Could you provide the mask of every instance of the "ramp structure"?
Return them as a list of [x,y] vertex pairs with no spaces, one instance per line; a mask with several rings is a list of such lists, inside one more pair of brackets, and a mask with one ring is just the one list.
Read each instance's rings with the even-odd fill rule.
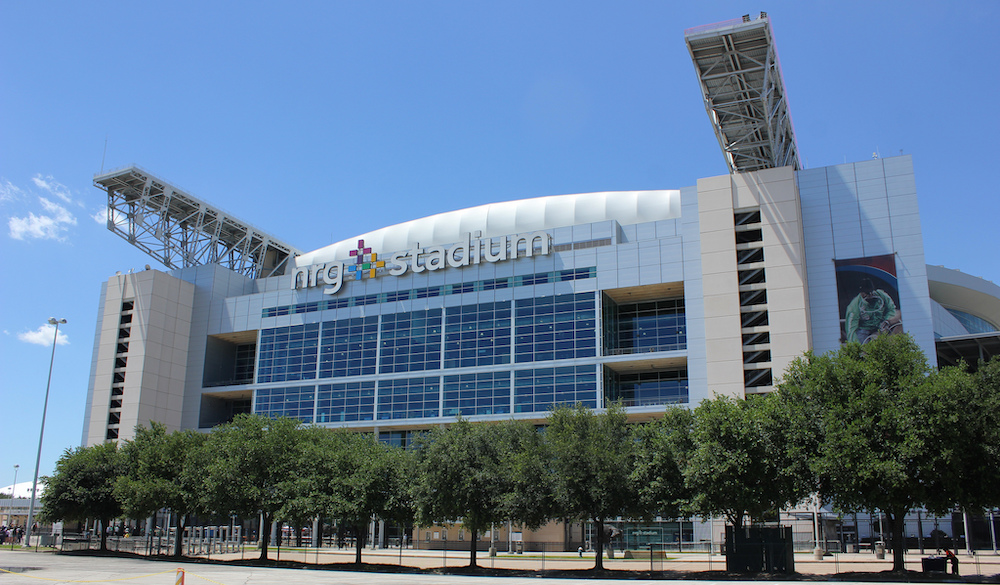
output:
[[748,15],[738,19],[692,28],[685,31],[685,39],[700,82],[705,105],[731,173],[754,171],[791,165],[796,170],[801,170],[796,142],[770,22],[763,11],[755,21]]
[[251,278],[261,278],[284,274],[290,259],[302,252],[239,219],[194,197],[143,169],[135,165],[95,176],[94,185],[108,193],[108,229],[172,269],[216,263]]

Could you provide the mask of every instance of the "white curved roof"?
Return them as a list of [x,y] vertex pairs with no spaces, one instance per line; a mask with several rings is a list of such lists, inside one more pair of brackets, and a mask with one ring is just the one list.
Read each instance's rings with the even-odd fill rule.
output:
[[984,319],[992,324],[1000,324],[1000,287],[990,281],[941,266],[927,265],[927,274],[930,297],[944,307],[963,311]]
[[304,266],[349,258],[349,250],[357,249],[357,240],[363,239],[366,246],[380,254],[406,250],[418,244],[423,247],[456,243],[465,235],[479,230],[484,238],[530,232],[610,220],[626,225],[676,218],[680,218],[680,192],[676,190],[624,191],[551,196],[490,204],[429,216],[362,234],[296,257],[296,266]]

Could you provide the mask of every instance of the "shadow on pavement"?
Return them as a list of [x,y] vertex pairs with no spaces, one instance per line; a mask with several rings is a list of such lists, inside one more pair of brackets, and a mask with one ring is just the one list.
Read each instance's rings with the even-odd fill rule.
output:
[[176,563],[180,561],[185,563],[312,570],[371,572],[399,574],[417,574],[496,577],[517,577],[583,579],[674,580],[709,581],[796,581],[819,582],[827,581],[844,582],[939,583],[1000,583],[1000,575],[984,576],[953,576],[948,574],[919,572],[915,571],[847,572],[832,574],[817,574],[801,573],[785,574],[763,573],[750,574],[721,571],[647,571],[625,570],[567,569],[536,570],[528,569],[497,569],[463,566],[425,569],[399,565],[364,563],[330,563],[320,564],[286,561],[252,559],[234,560],[217,560],[200,557],[149,556],[123,552],[107,551],[73,551],[54,553],[67,556],[111,557]]

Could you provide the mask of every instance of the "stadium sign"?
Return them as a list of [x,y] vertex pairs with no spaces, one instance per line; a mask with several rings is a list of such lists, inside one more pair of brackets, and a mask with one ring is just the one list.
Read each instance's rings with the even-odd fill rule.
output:
[[536,255],[549,255],[551,248],[551,236],[545,232],[539,231],[533,233],[482,239],[481,232],[466,233],[459,242],[450,247],[434,246],[423,248],[417,242],[412,249],[391,253],[388,259],[364,245],[364,240],[359,240],[357,249],[350,251],[351,260],[327,262],[295,267],[292,273],[291,286],[292,290],[324,286],[323,293],[332,295],[338,293],[346,280],[360,280],[374,278],[383,273],[393,276],[401,276],[410,271],[415,273],[430,272],[446,268],[457,268],[484,263],[494,263]]

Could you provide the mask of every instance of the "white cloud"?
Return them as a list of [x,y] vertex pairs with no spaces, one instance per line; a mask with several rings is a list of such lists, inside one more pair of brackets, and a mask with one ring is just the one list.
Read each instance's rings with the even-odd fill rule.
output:
[[[45,346],[51,346],[55,332],[55,326],[48,323],[45,323],[35,330],[17,334],[18,339],[24,342]],[[59,331],[57,342],[60,345],[68,345],[69,341],[64,331]]]
[[18,187],[5,179],[0,179],[0,203],[11,201],[21,198],[23,195],[23,191]]
[[61,199],[67,203],[74,203],[67,187],[59,183],[51,176],[42,177],[41,175],[36,175],[32,180],[36,186]]
[[39,197],[39,200],[45,210],[55,216],[58,223],[68,223],[72,225],[76,225],[76,220],[74,216],[68,212],[65,208],[42,197]]
[[77,220],[70,212],[60,205],[40,196],[39,201],[44,209],[45,213],[38,215],[30,211],[27,217],[11,217],[8,222],[10,236],[16,240],[35,239],[51,239],[60,241],[65,239],[64,235],[70,225],[76,225]]
[[117,210],[108,208],[103,208],[90,215],[91,219],[100,225],[106,227],[108,221],[110,217],[115,225],[120,227],[128,223],[128,219],[126,215]]

